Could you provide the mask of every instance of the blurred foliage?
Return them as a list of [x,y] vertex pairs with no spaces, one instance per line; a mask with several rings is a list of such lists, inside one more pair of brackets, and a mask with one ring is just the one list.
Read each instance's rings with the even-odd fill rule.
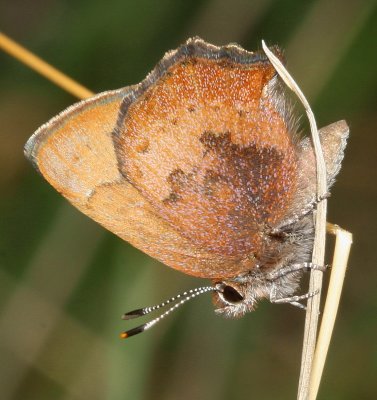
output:
[[[118,340],[118,333],[128,327],[119,317],[124,311],[155,303],[184,289],[202,285],[201,281],[168,269],[102,229],[65,202],[31,167],[23,157],[22,148],[25,141],[38,126],[76,100],[7,55],[0,52],[0,385],[2,399],[200,399],[295,399],[299,371],[304,315],[293,307],[262,304],[256,312],[238,320],[226,320],[213,315],[209,296],[196,300],[149,332],[124,342]],[[285,48],[289,68],[311,100],[320,126],[344,118],[352,128],[343,168],[329,200],[329,219],[354,232],[354,245],[340,311],[320,393],[321,399],[374,399],[377,395],[377,344],[376,251],[376,178],[377,160],[376,77],[377,58],[375,47],[377,34],[376,1],[349,0],[288,1],[206,0],[141,0],[81,1],[37,0],[30,2],[14,1],[0,3],[0,29],[55,66],[96,92],[140,82],[167,50],[174,48],[191,36],[198,35],[215,44],[237,42],[249,49],[258,49],[262,38]]]

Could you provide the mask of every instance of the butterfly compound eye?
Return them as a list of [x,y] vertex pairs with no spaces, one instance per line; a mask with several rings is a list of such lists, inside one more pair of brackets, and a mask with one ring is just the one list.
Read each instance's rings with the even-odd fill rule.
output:
[[231,286],[228,285],[223,288],[222,295],[225,301],[229,302],[230,303],[238,303],[244,300],[244,297],[235,289]]

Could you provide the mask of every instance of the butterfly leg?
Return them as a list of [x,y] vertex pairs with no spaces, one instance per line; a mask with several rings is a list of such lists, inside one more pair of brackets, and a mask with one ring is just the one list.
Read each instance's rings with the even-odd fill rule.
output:
[[276,298],[275,295],[275,291],[271,290],[270,298],[270,302],[275,304],[279,304],[288,303],[301,309],[306,310],[306,306],[305,306],[299,302],[299,301],[308,299],[318,294],[319,292],[318,290],[313,292],[309,292],[305,294],[301,295],[299,295],[283,298]]
[[306,205],[301,211],[301,212],[295,215],[291,218],[282,222],[282,224],[272,229],[270,233],[272,235],[279,235],[284,234],[284,232],[283,228],[294,224],[301,220],[304,217],[313,211],[316,205],[323,200],[329,198],[330,196],[330,192],[328,192],[323,195],[318,197],[319,198],[315,198]]
[[267,279],[270,280],[275,280],[280,278],[288,274],[296,272],[302,270],[318,270],[324,272],[328,267],[328,265],[323,266],[319,265],[309,262],[303,262],[305,263],[300,263],[288,265],[281,268],[275,271],[271,272],[267,275]]

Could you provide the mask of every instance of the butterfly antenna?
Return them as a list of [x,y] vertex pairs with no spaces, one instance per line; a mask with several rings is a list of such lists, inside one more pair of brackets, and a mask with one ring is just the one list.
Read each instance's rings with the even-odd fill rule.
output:
[[122,319],[127,320],[140,317],[148,314],[173,302],[178,301],[177,303],[172,306],[166,311],[159,316],[152,320],[137,327],[121,333],[120,336],[123,339],[133,336],[151,328],[153,326],[172,312],[188,301],[202,294],[206,293],[210,291],[216,291],[217,289],[211,286],[203,287],[190,290],[177,295],[157,305],[143,308],[139,309],[126,313],[122,317]]

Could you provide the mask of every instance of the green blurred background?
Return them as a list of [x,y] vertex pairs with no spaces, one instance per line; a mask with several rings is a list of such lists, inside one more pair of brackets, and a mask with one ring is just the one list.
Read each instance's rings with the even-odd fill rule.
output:
[[[209,295],[187,305],[151,331],[127,341],[118,340],[118,333],[135,325],[120,320],[122,312],[157,302],[182,290],[202,285],[207,282],[185,276],[154,261],[106,231],[73,208],[40,177],[23,157],[23,144],[38,126],[77,100],[0,50],[0,399],[39,399],[292,399],[296,396],[302,341],[304,314],[293,307],[263,303],[256,312],[238,320],[226,320],[214,315]],[[175,48],[190,36],[198,35],[215,44],[237,42],[249,50],[259,49],[261,38],[285,48],[289,68],[310,100],[320,126],[345,118],[351,127],[351,135],[342,170],[329,201],[329,219],[354,233],[354,243],[339,314],[320,392],[320,399],[377,399],[377,304],[376,209],[377,129],[376,106],[377,34],[376,1],[338,0],[303,1],[243,0],[159,0],[64,1],[44,0],[5,2],[0,2],[0,29],[96,93],[141,81],[167,50]],[[329,255],[334,243],[329,239]]]

